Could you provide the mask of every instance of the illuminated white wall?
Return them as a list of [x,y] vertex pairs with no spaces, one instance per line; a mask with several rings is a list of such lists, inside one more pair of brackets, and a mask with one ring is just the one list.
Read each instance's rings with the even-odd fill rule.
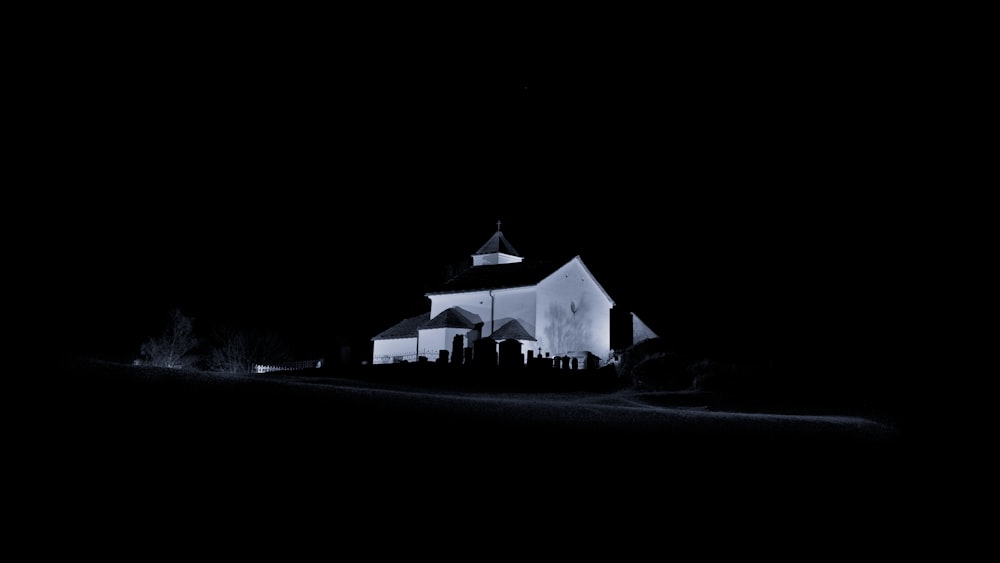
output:
[[373,364],[392,363],[397,359],[412,361],[416,361],[417,343],[417,338],[413,337],[409,338],[383,339],[373,341]]
[[[562,355],[572,352],[590,352],[604,360],[611,350],[611,310],[614,304],[577,256],[536,286],[493,290],[492,319],[513,318],[522,321],[526,328],[534,325],[536,342],[525,341],[523,351],[532,350],[539,355]],[[431,319],[448,308],[457,306],[476,314],[483,320],[482,336],[491,335],[491,296],[489,291],[476,292],[429,295],[431,302]],[[450,342],[443,349],[451,349]]]
[[614,304],[601,288],[578,258],[574,259],[540,282],[537,289],[537,301],[536,346],[541,348],[543,355],[547,353],[552,356],[563,355],[567,353],[589,351],[603,360],[611,350],[611,310]]
[[[487,338],[492,332],[491,319],[514,318],[526,322],[529,327],[535,325],[536,314],[535,287],[518,288],[494,290],[492,299],[489,291],[433,295],[429,296],[431,300],[431,318],[451,307],[457,306],[478,315],[483,320],[482,336]],[[491,315],[491,299],[492,303],[492,318]],[[450,345],[446,348],[450,350]]]
[[440,313],[449,308],[457,306],[479,316],[484,322],[484,335],[489,329],[488,325],[490,316],[490,297],[488,291],[480,291],[478,292],[456,293],[433,295],[429,296],[431,303],[430,319],[436,318]]
[[419,356],[424,356],[432,362],[438,358],[440,350],[449,350],[449,362],[451,358],[453,337],[457,334],[463,336],[463,348],[470,346],[470,330],[462,328],[435,328],[420,330],[419,337],[388,339],[373,340],[373,364],[393,363],[400,360],[411,362],[417,361]]
[[420,355],[425,355],[430,360],[437,360],[440,350],[447,350],[449,353],[449,361],[451,360],[452,346],[455,335],[461,335],[463,338],[463,348],[469,347],[468,334],[471,329],[459,328],[435,328],[420,330],[419,343]]

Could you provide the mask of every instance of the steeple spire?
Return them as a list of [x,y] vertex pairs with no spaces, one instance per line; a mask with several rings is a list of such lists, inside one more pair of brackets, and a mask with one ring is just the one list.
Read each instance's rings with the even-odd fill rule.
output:
[[508,241],[500,229],[501,223],[498,219],[497,223],[497,230],[486,243],[481,246],[477,252],[472,255],[473,261],[473,266],[486,265],[507,264],[521,262],[523,259]]

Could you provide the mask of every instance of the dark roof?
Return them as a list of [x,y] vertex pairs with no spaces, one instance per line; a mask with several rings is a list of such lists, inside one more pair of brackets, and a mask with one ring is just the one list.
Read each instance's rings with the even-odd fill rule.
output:
[[461,328],[472,329],[484,323],[479,316],[459,307],[452,307],[443,311],[436,316],[418,327],[421,329],[426,328]]
[[417,337],[419,329],[428,328],[463,328],[472,329],[484,323],[479,316],[459,307],[452,307],[443,311],[431,320],[429,312],[404,319],[395,325],[371,338],[371,340],[410,338]]
[[418,335],[418,331],[422,324],[429,320],[429,311],[427,313],[404,319],[395,325],[371,338],[371,340],[393,339],[415,337]]
[[510,288],[536,285],[569,261],[538,261],[491,265],[474,266],[465,270],[439,287],[426,293],[426,295],[493,289]]
[[520,256],[514,248],[510,244],[504,236],[501,231],[497,230],[491,237],[474,255],[490,254],[499,252],[515,256]]
[[533,324],[523,319],[516,319],[512,317],[502,317],[494,320],[494,324],[498,333],[505,324],[516,320],[528,335],[533,335],[535,332],[535,328]]
[[504,324],[489,336],[496,340],[513,339],[534,341],[536,340],[521,324],[518,320],[512,319]]

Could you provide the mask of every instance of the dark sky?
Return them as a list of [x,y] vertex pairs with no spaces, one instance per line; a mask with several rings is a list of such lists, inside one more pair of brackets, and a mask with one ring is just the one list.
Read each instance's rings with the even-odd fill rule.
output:
[[418,27],[363,25],[341,17],[334,30],[306,17],[271,20],[263,14],[243,18],[135,17],[131,24],[54,22],[53,41],[39,41],[46,64],[38,68],[38,143],[48,156],[36,172],[40,191],[57,187],[44,228],[52,234],[48,261],[59,284],[50,321],[68,348],[126,357],[161,327],[168,307],[181,306],[197,318],[255,323],[287,335],[303,356],[327,353],[338,338],[357,344],[428,303],[422,293],[487,240],[500,219],[504,233],[525,258],[580,255],[620,306],[636,312],[663,335],[764,357],[875,347],[884,302],[897,239],[885,220],[901,202],[883,181],[898,164],[897,141],[907,135],[908,54],[867,29],[819,25],[811,18],[799,25],[745,26],[730,20],[673,21],[636,27],[608,23],[561,34],[544,27],[518,28],[482,39],[475,28],[453,35]]

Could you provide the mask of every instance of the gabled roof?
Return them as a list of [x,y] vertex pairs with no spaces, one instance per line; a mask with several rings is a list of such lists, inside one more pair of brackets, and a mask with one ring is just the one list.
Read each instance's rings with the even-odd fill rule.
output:
[[404,319],[395,325],[371,338],[371,340],[379,340],[417,337],[420,326],[429,320],[430,314],[429,312]]
[[478,325],[484,324],[479,315],[470,312],[460,307],[452,307],[443,311],[431,320],[429,312],[404,319],[395,325],[371,338],[371,340],[379,340],[409,338],[417,338],[419,330],[427,328],[457,328],[474,329]]
[[458,306],[446,309],[433,318],[418,327],[419,329],[432,328],[458,328],[473,329],[478,325],[482,325],[483,322],[479,315],[470,312]]
[[517,319],[510,319],[489,336],[496,340],[514,339],[535,341],[536,340],[524,327]]
[[590,270],[583,262],[579,255],[576,255],[571,261],[576,260],[580,266],[594,282],[598,288],[608,301],[614,306],[615,302]]
[[503,326],[512,321],[517,321],[521,327],[529,336],[535,334],[535,328],[534,324],[523,319],[516,319],[513,317],[502,317],[494,320],[494,324],[498,333]]
[[467,269],[443,284],[438,288],[424,295],[442,294],[493,289],[510,288],[536,285],[568,262],[566,261],[533,261],[494,265],[482,265]]
[[514,256],[520,256],[504,236],[501,231],[497,230],[492,236],[474,255],[479,255],[497,253],[502,253]]

